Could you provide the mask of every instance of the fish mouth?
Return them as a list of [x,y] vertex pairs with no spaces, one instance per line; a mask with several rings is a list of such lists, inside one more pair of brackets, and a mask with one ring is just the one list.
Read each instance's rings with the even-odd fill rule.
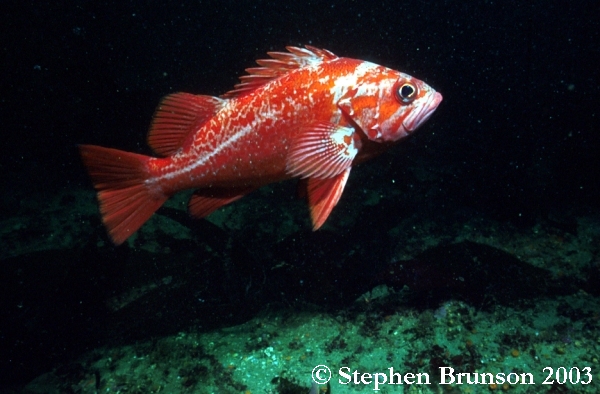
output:
[[434,92],[433,94],[430,94],[426,102],[422,105],[411,112],[404,121],[403,124],[404,127],[407,132],[412,132],[420,127],[431,116],[443,99],[442,95],[438,92]]

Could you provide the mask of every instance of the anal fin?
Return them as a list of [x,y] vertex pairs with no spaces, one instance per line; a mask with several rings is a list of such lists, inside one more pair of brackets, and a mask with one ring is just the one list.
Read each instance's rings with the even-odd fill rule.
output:
[[222,189],[218,188],[202,189],[196,190],[193,194],[189,202],[188,207],[189,213],[193,216],[199,218],[204,218],[221,207],[231,203],[241,198],[255,190],[255,187],[249,188],[232,188]]

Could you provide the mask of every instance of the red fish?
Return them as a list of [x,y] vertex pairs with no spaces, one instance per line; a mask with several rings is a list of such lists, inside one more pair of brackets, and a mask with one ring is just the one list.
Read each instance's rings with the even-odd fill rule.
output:
[[429,118],[442,100],[442,95],[423,82],[404,73],[365,61],[339,57],[327,50],[306,46],[305,48],[287,47],[288,52],[269,52],[270,59],[256,61],[260,67],[249,68],[234,89],[219,97],[178,93],[165,96],[156,111],[148,137],[148,143],[159,158],[91,145],[80,145],[81,156],[96,189],[103,221],[114,244],[121,244],[144,224],[169,197],[182,190],[196,189],[189,203],[189,211],[193,216],[203,217],[266,184],[292,178],[301,178],[310,208],[313,230],[320,228],[340,198],[352,167],[386,150],[396,142],[414,131]]

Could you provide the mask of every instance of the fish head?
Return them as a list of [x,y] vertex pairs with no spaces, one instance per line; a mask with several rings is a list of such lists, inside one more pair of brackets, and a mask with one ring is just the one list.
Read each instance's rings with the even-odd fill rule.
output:
[[362,71],[355,79],[356,84],[348,88],[337,104],[346,117],[363,131],[369,140],[377,142],[394,142],[410,134],[420,127],[433,113],[442,100],[442,95],[424,82],[407,74],[369,63],[366,72]]

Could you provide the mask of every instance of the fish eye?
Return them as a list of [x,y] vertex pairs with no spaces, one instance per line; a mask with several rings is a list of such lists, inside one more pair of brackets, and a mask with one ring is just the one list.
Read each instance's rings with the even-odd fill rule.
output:
[[416,86],[410,83],[406,83],[397,86],[395,93],[397,98],[399,102],[406,104],[410,103],[416,98],[417,94],[417,90]]

